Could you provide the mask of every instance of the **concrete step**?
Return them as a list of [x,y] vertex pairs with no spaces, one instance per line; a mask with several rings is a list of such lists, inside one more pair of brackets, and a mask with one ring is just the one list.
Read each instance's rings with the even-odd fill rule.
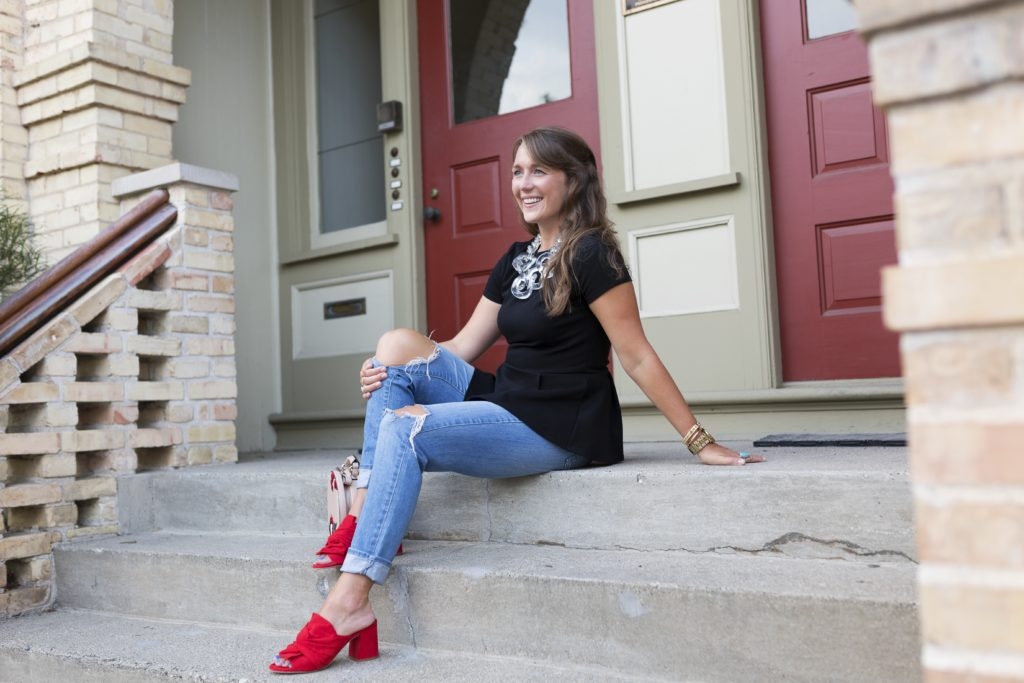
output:
[[[561,545],[573,548],[711,551],[724,551],[810,558],[836,558],[881,562],[906,562],[915,556],[906,451],[899,448],[766,448],[767,463],[741,468],[716,468],[699,465],[677,444],[628,444],[626,462],[616,466],[493,482],[449,474],[428,474],[408,537],[429,540],[491,541]],[[345,453],[305,452],[256,457],[238,464],[131,476],[119,481],[124,530],[236,531],[257,534],[325,535],[325,483],[328,470],[343,459]],[[737,443],[733,446],[749,450],[750,444]]]
[[[674,680],[739,681],[910,681],[919,679],[917,625],[912,564],[851,562],[672,551],[602,550],[497,543],[410,542],[386,585],[372,595],[384,638],[389,643],[478,655],[525,658],[553,665],[576,663],[625,675]],[[72,543],[56,550],[59,606],[117,612],[138,617],[180,620],[255,630],[271,628],[292,634],[318,605],[335,571],[315,572],[308,567],[308,539],[290,536],[190,535],[163,532]]]
[[[0,681],[24,683],[50,683],[57,680],[78,683],[165,683],[169,681],[281,681],[265,668],[274,654],[292,639],[293,633],[243,630],[186,622],[146,619],[84,611],[65,610],[60,612],[0,621]],[[338,680],[365,681],[411,680],[429,682],[491,681],[495,682],[562,681],[578,683],[648,680],[580,666],[546,664],[522,658],[509,658],[385,645],[378,660],[356,663],[341,655],[328,670],[302,676],[304,683],[325,683]]]

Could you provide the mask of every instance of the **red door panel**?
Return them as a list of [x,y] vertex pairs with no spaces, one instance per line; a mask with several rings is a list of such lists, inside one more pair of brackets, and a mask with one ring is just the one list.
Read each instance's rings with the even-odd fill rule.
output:
[[[556,125],[572,129],[584,137],[597,154],[599,139],[592,2],[567,1],[572,94],[568,98],[508,113],[456,124],[453,109],[448,3],[441,0],[422,0],[417,4],[422,128],[423,177],[427,206],[439,210],[440,219],[424,223],[427,285],[428,326],[436,339],[448,339],[467,321],[480,298],[491,268],[512,242],[528,239],[511,194],[511,144],[523,133],[537,126]],[[504,356],[503,339],[476,362],[479,367],[493,370]],[[522,14],[525,0],[495,0],[494,10]],[[483,11],[484,0],[469,7],[471,11]]]
[[881,325],[880,267],[896,261],[892,203],[893,185],[889,172],[888,145],[884,115],[872,105],[866,47],[854,31],[808,41],[803,0],[761,0],[762,30],[775,246],[784,380],[791,381],[899,376],[898,337]]

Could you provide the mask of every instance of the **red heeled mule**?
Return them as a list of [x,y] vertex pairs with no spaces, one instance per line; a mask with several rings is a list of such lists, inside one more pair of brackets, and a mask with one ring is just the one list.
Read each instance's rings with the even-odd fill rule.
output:
[[[342,565],[355,533],[357,518],[351,515],[347,515],[342,520],[335,531],[329,536],[323,548],[319,549],[317,559],[311,566],[316,569],[324,569]],[[403,549],[401,543],[395,555],[403,555]]]
[[296,640],[279,653],[279,657],[288,661],[292,666],[286,667],[271,662],[269,670],[276,673],[289,674],[314,672],[325,668],[331,664],[341,650],[349,643],[349,658],[358,661],[373,659],[379,656],[377,621],[350,635],[338,635],[331,623],[315,612],[311,618],[299,633]]

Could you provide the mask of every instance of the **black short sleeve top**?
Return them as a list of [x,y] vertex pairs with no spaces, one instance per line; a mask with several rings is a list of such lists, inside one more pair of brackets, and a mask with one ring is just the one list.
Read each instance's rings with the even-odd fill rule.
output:
[[621,412],[611,375],[608,370],[610,341],[588,305],[607,291],[631,279],[617,251],[613,255],[620,267],[618,273],[609,258],[610,252],[597,235],[583,237],[571,267],[573,282],[569,311],[553,318],[547,315],[541,290],[535,291],[525,300],[512,296],[512,283],[517,274],[512,267],[513,259],[527,250],[529,242],[514,243],[492,270],[484,292],[486,298],[499,304],[498,325],[509,345],[505,361],[494,376],[477,369],[466,394],[466,400],[487,400],[502,406],[546,439],[574,453],[586,456],[596,463],[609,464],[623,460]]

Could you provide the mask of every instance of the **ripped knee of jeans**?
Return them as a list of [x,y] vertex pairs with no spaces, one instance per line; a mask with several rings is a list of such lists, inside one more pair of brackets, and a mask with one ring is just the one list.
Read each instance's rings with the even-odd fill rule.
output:
[[434,345],[433,349],[429,357],[416,357],[411,359],[405,364],[405,368],[407,371],[412,368],[421,365],[426,365],[425,374],[428,379],[430,379],[430,362],[436,359],[440,353],[440,347],[438,343],[431,340]]
[[410,446],[415,453],[415,446],[414,439],[421,430],[426,419],[431,413],[421,405],[416,404],[392,410],[386,410],[386,413],[390,414],[397,419],[405,418],[415,420],[410,430],[409,437]]

